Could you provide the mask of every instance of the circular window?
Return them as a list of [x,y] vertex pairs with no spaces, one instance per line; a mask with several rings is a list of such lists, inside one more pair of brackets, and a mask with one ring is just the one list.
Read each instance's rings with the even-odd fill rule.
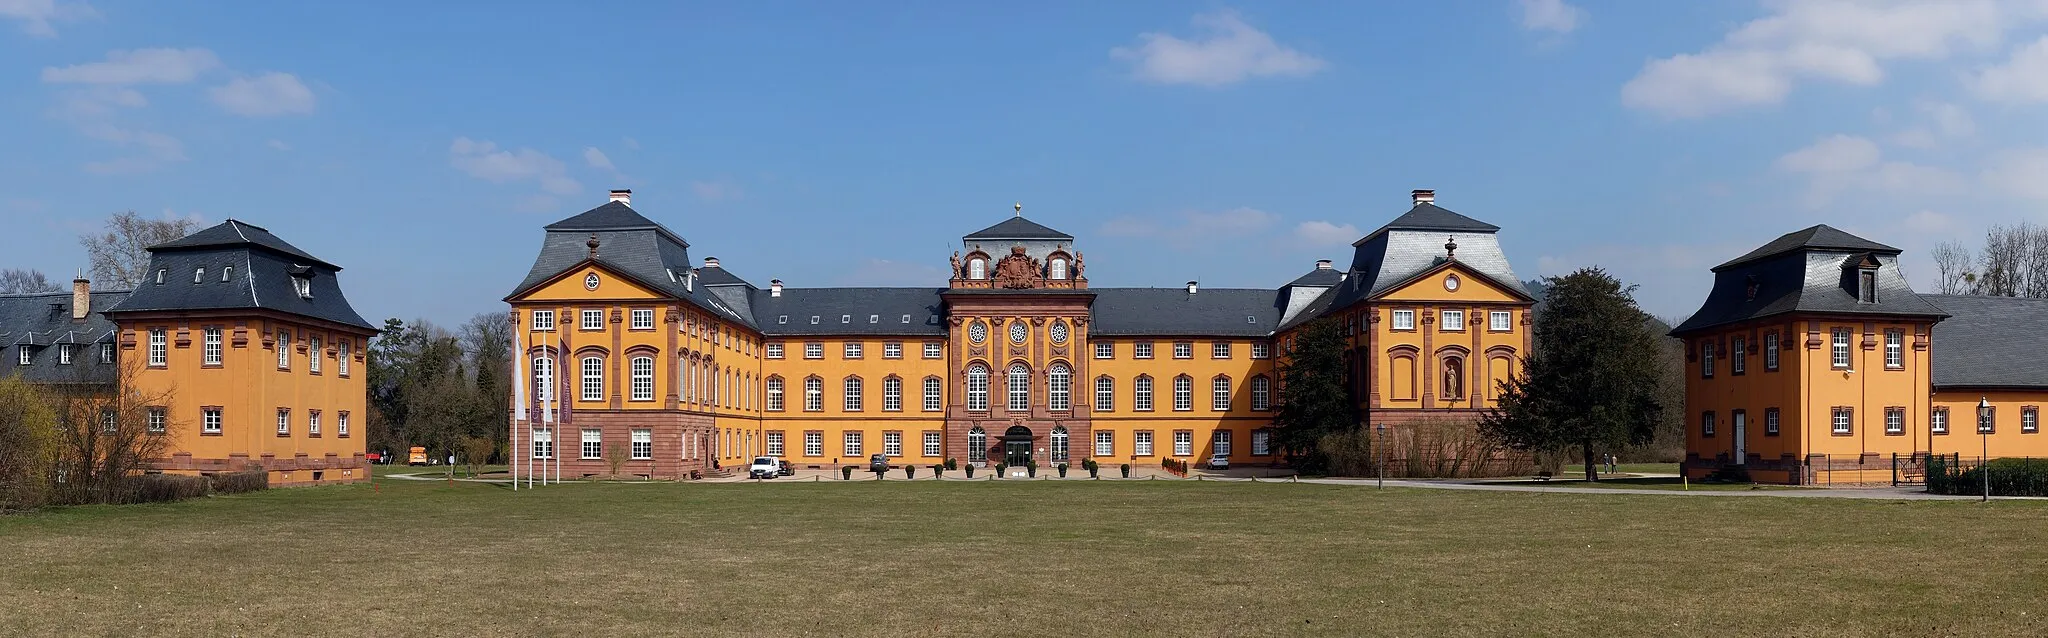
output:
[[596,290],[600,284],[600,277],[595,273],[590,273],[585,276],[584,283],[587,290]]
[[985,323],[976,322],[969,326],[968,335],[972,343],[977,344],[981,344],[986,340],[988,329]]
[[1068,337],[1068,326],[1062,322],[1053,324],[1050,330],[1050,334],[1052,341],[1056,344],[1064,344]]
[[1446,277],[1443,285],[1447,291],[1454,291],[1458,290],[1461,284],[1460,278],[1454,274]]
[[1011,327],[1009,331],[1011,340],[1016,343],[1022,343],[1026,340],[1029,330],[1022,321],[1016,321],[1011,323]]

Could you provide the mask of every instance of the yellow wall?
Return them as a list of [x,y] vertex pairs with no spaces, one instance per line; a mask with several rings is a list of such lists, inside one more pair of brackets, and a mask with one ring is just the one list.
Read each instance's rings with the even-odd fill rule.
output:
[[[769,433],[781,433],[784,442],[783,457],[800,466],[841,463],[866,464],[868,454],[884,453],[885,433],[898,432],[902,437],[901,453],[891,458],[897,464],[929,465],[942,462],[945,454],[925,455],[923,432],[943,432],[947,402],[953,389],[948,379],[945,340],[941,337],[871,336],[828,336],[824,337],[774,337],[765,343],[782,345],[783,357],[763,359],[761,379],[780,378],[783,385],[783,409],[763,411],[755,446],[743,446],[730,455],[732,461],[741,461],[751,454],[766,454]],[[902,381],[901,410],[885,410],[884,383],[892,376]],[[821,411],[805,409],[805,379],[816,376],[821,386]],[[849,376],[861,379],[860,410],[847,411],[845,381]],[[925,410],[924,385],[926,377],[939,378],[940,402],[936,410]],[[818,432],[823,442],[817,454],[807,454],[803,440],[806,432]],[[858,455],[846,455],[846,432],[860,432],[862,446]],[[925,343],[940,344],[938,358],[924,358]],[[885,357],[888,343],[901,344],[901,358]],[[817,344],[822,354],[813,360],[805,357],[806,344]],[[862,348],[858,358],[847,357],[846,344],[857,343]],[[741,429],[756,426],[736,423]]]
[[[1520,372],[1521,358],[1528,351],[1531,303],[1519,299],[1458,264],[1452,263],[1400,287],[1333,315],[1345,323],[1348,342],[1354,351],[1373,357],[1371,369],[1358,390],[1362,408],[1376,410],[1455,410],[1472,411],[1495,406],[1502,382]],[[1444,395],[1445,365],[1455,359],[1463,370],[1461,397]],[[1449,330],[1442,319],[1446,311],[1463,312],[1463,329]],[[1491,329],[1491,312],[1510,313],[1506,330]],[[1397,312],[1414,312],[1413,328],[1395,329]],[[1445,279],[1456,276],[1460,281],[1456,291],[1447,290]]]
[[[1252,410],[1252,384],[1255,377],[1269,378],[1271,401],[1277,402],[1279,382],[1273,357],[1252,358],[1253,343],[1268,343],[1265,339],[1172,337],[1118,337],[1094,339],[1081,354],[1090,358],[1088,379],[1077,379],[1075,401],[1095,405],[1095,378],[1107,376],[1115,381],[1114,410],[1090,412],[1093,430],[1114,432],[1113,455],[1096,459],[1107,466],[1128,462],[1135,466],[1157,464],[1162,456],[1199,461],[1214,453],[1213,436],[1218,429],[1231,431],[1230,457],[1233,463],[1269,463],[1274,454],[1253,455],[1253,431],[1271,427],[1272,410]],[[1229,411],[1213,410],[1211,384],[1219,376],[1228,376],[1232,385]],[[1174,410],[1173,378],[1184,375],[1192,380],[1191,410]],[[1136,409],[1135,382],[1142,374],[1152,378],[1154,402],[1150,411]],[[1173,433],[1180,430],[1191,432],[1192,445],[1189,454],[1174,454]],[[1143,430],[1153,433],[1153,448],[1150,455],[1137,454],[1136,435]],[[1114,343],[1113,359],[1093,359],[1095,342]],[[1093,456],[1094,440],[1073,442],[1076,457]],[[1173,357],[1173,343],[1191,342],[1191,357],[1182,360]],[[1229,343],[1230,357],[1221,359],[1212,357],[1212,346],[1219,342]],[[1135,358],[1137,343],[1153,343],[1152,359]]]

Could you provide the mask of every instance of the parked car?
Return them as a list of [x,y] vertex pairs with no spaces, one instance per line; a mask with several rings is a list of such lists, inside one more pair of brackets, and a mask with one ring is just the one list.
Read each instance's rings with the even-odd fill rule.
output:
[[786,464],[774,457],[763,456],[754,458],[748,469],[748,478],[761,479],[771,479],[781,475]]
[[408,456],[408,464],[414,466],[424,466],[429,464],[429,460],[426,453],[426,448],[422,446],[414,446],[409,449]]
[[877,453],[870,456],[870,470],[876,472],[885,472],[890,469],[890,465],[887,456],[884,454]]
[[778,476],[794,476],[794,466],[789,461],[783,460],[779,462]]
[[1229,456],[1226,454],[1219,453],[1211,455],[1204,466],[1208,469],[1229,469]]

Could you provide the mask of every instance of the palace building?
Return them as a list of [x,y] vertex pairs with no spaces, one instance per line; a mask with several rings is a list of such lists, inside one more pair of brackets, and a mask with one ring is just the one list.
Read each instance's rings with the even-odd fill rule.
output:
[[273,485],[301,485],[366,480],[365,445],[357,428],[366,414],[365,345],[376,331],[347,304],[335,276],[341,268],[312,256],[259,227],[232,220],[150,248],[148,277],[132,291],[90,291],[86,279],[75,280],[72,293],[0,296],[0,336],[11,349],[0,374],[16,374],[33,383],[88,385],[160,402],[143,408],[148,433],[168,438],[167,456],[151,463],[154,472],[196,474],[263,469]]
[[1018,215],[962,237],[943,281],[912,288],[807,288],[772,279],[762,288],[709,257],[694,262],[684,237],[633,208],[630,191],[613,191],[610,202],[545,227],[543,245],[529,273],[505,299],[522,352],[511,436],[536,459],[556,459],[565,478],[610,472],[672,478],[769,454],[805,467],[864,466],[875,453],[897,465],[1027,463],[1157,464],[1164,458],[1196,460],[1223,453],[1235,463],[1277,462],[1269,431],[1280,386],[1276,366],[1300,326],[1325,316],[1341,323],[1350,347],[1351,391],[1367,421],[1398,424],[1437,418],[1470,421],[1492,403],[1529,345],[1530,297],[1517,280],[1495,238],[1498,228],[1435,206],[1432,191],[1414,191],[1411,209],[1358,241],[1348,269],[1324,261],[1284,286],[1256,289],[1093,287],[1076,238]]
[[2037,354],[2048,350],[2047,299],[1915,294],[1897,265],[1899,250],[1821,224],[1783,236],[1714,269],[1715,283],[1702,307],[1670,333],[1685,342],[1686,371],[1687,451],[1682,470],[1694,479],[1737,467],[1759,482],[1799,484],[1891,481],[1896,467],[1915,467],[1929,454],[2048,456],[2048,445],[2040,433],[2040,405],[2048,400],[2048,367]]

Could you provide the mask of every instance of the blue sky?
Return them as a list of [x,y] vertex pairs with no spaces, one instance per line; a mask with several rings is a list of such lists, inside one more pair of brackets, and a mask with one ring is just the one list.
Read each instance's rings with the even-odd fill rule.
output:
[[6,221],[6,264],[66,277],[86,265],[74,238],[114,211],[250,221],[344,267],[343,285],[362,315],[454,322],[488,310],[526,273],[545,224],[603,203],[607,188],[633,188],[636,207],[758,285],[777,277],[794,286],[936,285],[959,236],[1003,219],[1017,201],[1031,218],[1076,235],[1094,286],[1277,286],[1326,258],[1348,261],[1348,243],[1407,209],[1410,188],[1436,188],[1440,205],[1501,226],[1503,247],[1525,279],[1597,264],[1636,284],[1645,309],[1670,318],[1691,313],[1712,281],[1708,268],[1785,232],[1824,222],[1906,249],[1906,271],[1923,290],[1932,286],[1925,249],[1951,238],[1974,244],[1986,226],[2048,219],[2048,2],[1630,2],[1483,0],[1431,3],[578,3],[451,2],[391,4],[0,0],[0,221]]

